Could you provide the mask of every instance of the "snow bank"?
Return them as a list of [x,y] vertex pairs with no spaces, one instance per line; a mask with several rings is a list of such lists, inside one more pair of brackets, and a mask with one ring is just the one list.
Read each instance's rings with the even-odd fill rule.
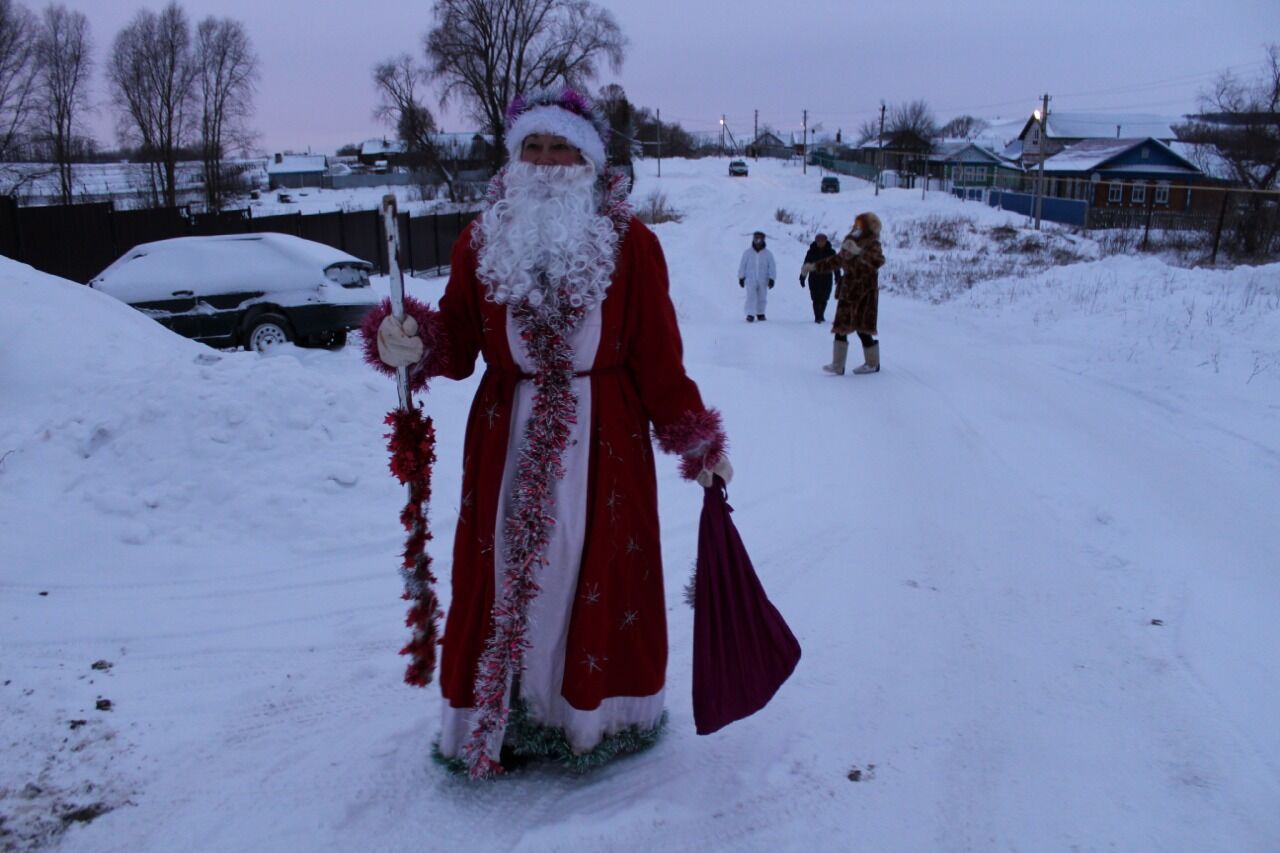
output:
[[25,402],[20,409],[9,408],[10,415],[40,409],[59,396],[93,383],[99,386],[129,373],[176,359],[190,359],[206,349],[172,333],[149,318],[109,296],[0,256],[0,338],[7,356],[0,361],[0,386]]

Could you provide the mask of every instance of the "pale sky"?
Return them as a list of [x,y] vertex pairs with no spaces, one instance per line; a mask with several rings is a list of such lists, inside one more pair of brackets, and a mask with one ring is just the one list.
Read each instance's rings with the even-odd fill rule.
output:
[[[960,113],[1015,119],[1029,114],[1044,91],[1053,96],[1051,109],[1179,114],[1194,109],[1197,95],[1225,67],[1249,76],[1260,68],[1265,43],[1280,41],[1280,4],[1273,0],[1083,0],[1042,4],[1020,0],[910,0],[873,4],[833,0],[746,2],[742,0],[604,0],[631,42],[622,70],[596,82],[621,82],[633,103],[662,110],[663,120],[677,120],[690,130],[715,130],[722,112],[738,138],[750,137],[754,109],[762,122],[783,130],[800,129],[802,109],[809,109],[810,125],[849,131],[877,112],[879,103],[925,98],[943,120]],[[432,24],[429,0],[363,0],[357,3],[331,3],[318,0],[187,0],[182,4],[193,22],[210,14],[237,18],[245,24],[262,61],[255,120],[263,153],[286,149],[332,153],[337,146],[390,132],[371,117],[375,99],[370,73],[375,62],[406,50],[421,57],[422,36]],[[141,8],[161,9],[160,0],[60,0],[88,16],[95,47],[92,95],[100,105],[90,124],[101,145],[114,146],[114,118],[108,105],[103,67],[114,36]],[[447,131],[475,129],[460,109],[441,110],[432,93],[431,107]],[[24,0],[35,11],[44,5]]]

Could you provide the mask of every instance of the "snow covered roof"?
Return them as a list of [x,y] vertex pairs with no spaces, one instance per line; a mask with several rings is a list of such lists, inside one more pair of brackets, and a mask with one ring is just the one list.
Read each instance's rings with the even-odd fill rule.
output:
[[1185,168],[1176,164],[1164,163],[1151,163],[1133,164],[1117,168],[1116,171],[1168,172],[1181,173],[1198,170],[1196,166],[1158,139],[1149,137],[1116,139],[1083,139],[1044,161],[1044,170],[1058,172],[1090,172],[1102,167],[1109,161],[1141,145],[1148,144],[1159,146],[1169,152],[1175,158],[1185,162]]
[[[1167,141],[1177,138],[1172,126],[1179,120],[1170,117],[1148,114],[1104,113],[1050,112],[1047,124],[1047,137],[1060,139],[1131,138],[1151,138]],[[1024,123],[1021,138],[1037,120],[1030,116]]]
[[361,146],[361,156],[378,156],[404,153],[405,149],[404,143],[399,140],[389,140],[385,138],[365,140]]
[[984,161],[992,162],[1012,168],[1021,168],[1007,161],[1005,158],[983,145],[969,140],[945,139],[935,142],[934,152],[930,156],[930,161],[947,161],[965,159],[975,162]]
[[998,151],[1003,150],[1012,143],[1019,140],[1021,131],[1025,123],[1022,118],[1010,119],[997,119],[989,119],[989,126],[973,135],[973,141],[991,150]]
[[267,174],[289,174],[319,172],[324,172],[327,167],[327,158],[323,155],[309,155],[286,153],[278,153],[267,165]]

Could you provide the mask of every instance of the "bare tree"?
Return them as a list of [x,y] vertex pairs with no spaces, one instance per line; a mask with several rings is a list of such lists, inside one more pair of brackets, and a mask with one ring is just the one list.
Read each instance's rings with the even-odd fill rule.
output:
[[597,104],[608,124],[610,133],[605,147],[610,165],[630,167],[632,160],[632,148],[635,143],[636,129],[634,118],[635,109],[628,99],[623,87],[613,82],[601,88],[597,98]]
[[859,124],[855,132],[855,144],[858,148],[873,140],[878,139],[881,127],[879,117],[868,119]]
[[33,101],[37,71],[35,44],[37,36],[37,22],[35,16],[24,6],[11,0],[0,0],[0,161],[8,161],[14,158],[16,145],[23,141]]
[[36,84],[35,115],[37,134],[46,145],[58,170],[60,196],[64,204],[71,203],[73,195],[73,177],[71,161],[76,140],[76,131],[88,100],[87,86],[92,64],[88,19],[82,12],[72,11],[59,4],[46,7],[41,19],[34,47],[38,71]]
[[636,128],[635,137],[645,156],[654,156],[658,154],[668,157],[688,157],[695,153],[697,146],[695,139],[677,123],[671,122],[659,123],[653,111],[644,107],[636,107],[633,113],[633,120]]
[[913,133],[928,143],[938,135],[938,126],[932,110],[922,98],[894,105],[890,108],[885,132],[896,134]]
[[443,84],[443,101],[458,98],[470,108],[472,115],[494,139],[495,166],[505,157],[504,112],[514,95],[564,82],[581,88],[597,75],[601,61],[607,61],[612,69],[620,70],[627,42],[612,13],[588,0],[436,0],[434,7],[435,26],[425,36],[424,45],[431,76]]
[[197,69],[192,57],[191,37],[186,14],[176,2],[171,2],[159,13],[143,10],[116,36],[108,67],[108,76],[112,100],[118,111],[121,140],[136,145],[152,165],[153,203],[176,207],[176,164],[178,149],[190,138],[194,123],[193,92]]
[[[1252,79],[1242,79],[1230,71],[1224,71],[1200,98],[1201,112],[1188,123],[1176,129],[1181,140],[1193,144],[1194,158],[1204,167],[1222,164],[1240,186],[1254,190],[1274,190],[1280,183],[1280,45],[1272,44],[1265,48],[1266,56],[1262,70]],[[1268,256],[1280,242],[1280,221],[1273,202],[1266,193],[1235,194],[1237,213],[1227,231],[1227,239],[1232,250],[1242,256]]]
[[200,144],[207,204],[211,209],[220,210],[228,191],[223,161],[230,150],[244,150],[255,138],[247,123],[253,109],[252,99],[258,77],[258,60],[245,27],[239,20],[208,16],[197,26],[194,56],[200,112]]
[[456,201],[456,167],[447,162],[449,155],[458,153],[452,145],[447,153],[436,144],[435,135],[438,129],[434,117],[419,96],[419,89],[428,79],[427,71],[419,66],[407,52],[375,66],[373,73],[374,83],[379,95],[379,102],[374,116],[393,127],[410,160],[416,164],[436,167],[444,179],[450,201]]
[[990,127],[990,123],[983,119],[968,115],[961,115],[951,119],[938,130],[938,135],[947,138],[973,140],[984,131]]
[[1274,188],[1280,180],[1280,45],[1268,45],[1263,70],[1253,80],[1243,80],[1230,71],[1223,72],[1208,91],[1202,93],[1200,100],[1201,113],[1189,123],[1177,129],[1182,140],[1201,146],[1215,148],[1238,182],[1245,187],[1262,190]]

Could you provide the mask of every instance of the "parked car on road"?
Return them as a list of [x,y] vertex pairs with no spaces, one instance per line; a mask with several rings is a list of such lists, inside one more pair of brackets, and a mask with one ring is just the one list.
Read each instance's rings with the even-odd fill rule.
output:
[[745,161],[741,160],[734,160],[730,162],[728,167],[730,176],[748,176],[748,167]]
[[356,328],[377,301],[368,282],[372,264],[326,245],[285,234],[265,233],[176,238],[137,245],[89,282],[90,286],[131,305],[179,334],[216,347],[242,346],[259,352],[289,340],[301,345],[338,349],[345,344],[348,330]]
[[820,182],[820,191],[823,193],[838,193],[840,190],[840,184],[838,178],[834,176],[823,176]]

